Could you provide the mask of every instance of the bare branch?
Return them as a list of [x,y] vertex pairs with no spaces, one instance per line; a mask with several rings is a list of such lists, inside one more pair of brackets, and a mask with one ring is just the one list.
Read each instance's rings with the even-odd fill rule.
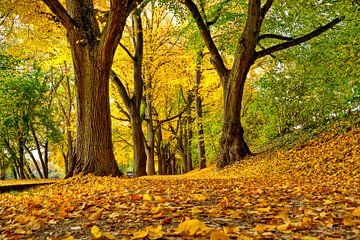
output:
[[182,114],[184,114],[188,109],[191,105],[193,101],[193,99],[192,99],[189,101],[188,102],[186,106],[181,112],[174,116],[161,120],[159,122],[160,125],[167,122],[171,121],[177,118],[182,116]]
[[121,47],[127,54],[132,60],[133,61],[135,61],[135,59],[133,55],[131,53],[126,47],[125,45],[124,45],[120,42],[119,44]]
[[221,77],[221,81],[224,82],[227,77],[229,73],[229,71],[226,67],[220,54],[211,36],[211,34],[199,11],[199,10],[195,3],[191,0],[182,0],[182,3],[185,4],[191,13],[201,33],[203,39],[207,47],[211,54],[211,59],[218,73]]
[[128,93],[125,88],[121,81],[117,75],[113,70],[111,70],[110,75],[111,79],[116,86],[121,97],[127,109],[130,109],[131,101],[131,100]]
[[261,9],[261,16],[263,20],[265,16],[267,12],[268,12],[272,5],[274,1],[275,0],[267,0],[266,2]]
[[58,18],[67,31],[68,31],[72,30],[74,26],[76,26],[75,22],[67,12],[66,10],[61,3],[57,0],[42,0]]
[[290,41],[295,39],[293,37],[289,37],[273,34],[264,34],[258,37],[258,41],[260,41],[264,39],[269,38],[281,40]]
[[255,59],[257,59],[281,50],[282,50],[298,45],[302,43],[310,40],[315,37],[316,37],[335,26],[335,25],[339,23],[344,19],[342,18],[336,18],[327,24],[322,26],[307,34],[303,36],[287,42],[279,44],[276,45],[258,52],[256,52]]

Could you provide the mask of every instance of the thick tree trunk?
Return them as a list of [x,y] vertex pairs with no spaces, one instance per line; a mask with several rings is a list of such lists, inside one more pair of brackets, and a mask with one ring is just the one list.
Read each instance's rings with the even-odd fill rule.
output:
[[76,175],[80,173],[85,174],[91,173],[95,175],[104,176],[106,175],[119,176],[122,175],[117,166],[113,152],[113,148],[111,136],[111,126],[109,96],[109,75],[110,67],[106,70],[98,64],[98,57],[96,53],[96,46],[94,50],[86,48],[86,49],[73,49],[74,62],[76,77],[77,128],[75,148],[72,158],[72,169],[70,169],[68,176]]
[[[135,6],[135,1],[126,1],[114,0],[110,2],[110,8],[107,21],[105,26],[101,31],[96,18],[96,12],[93,1],[89,0],[66,0],[66,10],[59,1],[53,0],[42,0],[52,11],[58,18],[67,31],[68,40],[70,45],[75,74],[76,97],[77,111],[77,128],[75,145],[73,155],[71,159],[71,168],[67,176],[71,176],[78,173],[86,174],[90,173],[101,176],[108,175],[117,176],[121,175],[115,160],[111,136],[111,125],[109,95],[109,78],[115,52],[122,36],[127,17]],[[136,2],[140,4],[141,0]]]
[[[250,65],[243,67],[240,65],[240,75],[230,75],[230,77],[234,77],[239,78],[235,80],[229,79],[229,84],[224,84],[224,121],[222,131],[222,135],[220,141],[220,154],[217,166],[220,169],[234,162],[243,159],[247,155],[252,154],[244,138],[244,130],[241,124],[241,120],[240,116],[242,99],[244,88],[245,81]],[[230,83],[232,86],[228,87]]]

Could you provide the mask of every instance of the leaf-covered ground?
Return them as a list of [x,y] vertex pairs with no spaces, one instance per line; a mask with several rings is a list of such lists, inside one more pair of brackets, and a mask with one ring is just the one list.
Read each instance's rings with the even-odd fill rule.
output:
[[216,171],[214,166],[200,171],[194,171],[183,176],[162,176],[131,179],[87,176],[64,180],[49,186],[40,187],[30,191],[15,193],[5,193],[0,195],[0,239],[172,239],[302,239],[306,240],[319,239],[360,239],[360,129],[356,129],[344,134],[326,134],[299,147],[288,151],[255,155],[221,171]]

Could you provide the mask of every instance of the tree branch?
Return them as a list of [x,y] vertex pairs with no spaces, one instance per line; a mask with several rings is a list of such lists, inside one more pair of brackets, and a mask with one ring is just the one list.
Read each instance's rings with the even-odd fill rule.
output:
[[160,125],[167,122],[171,121],[179,117],[187,111],[187,110],[191,105],[193,101],[193,99],[192,99],[189,101],[188,102],[185,108],[178,114],[174,116],[161,120],[158,121]]
[[221,77],[221,81],[224,82],[228,75],[229,71],[226,67],[220,54],[211,36],[211,34],[199,11],[199,10],[195,3],[191,0],[181,0],[182,3],[186,5],[193,17],[201,33],[203,39],[205,43],[211,54],[211,60],[216,69],[218,73]]
[[227,3],[231,1],[232,0],[225,0],[223,3],[222,1],[220,7],[216,10],[216,14],[212,20],[211,21],[207,21],[206,24],[209,27],[216,23],[219,18],[221,14],[222,9],[224,8]]
[[107,66],[111,66],[117,45],[119,44],[126,22],[128,16],[135,6],[135,1],[130,1],[112,0],[111,3],[110,11],[108,19],[101,36],[99,44],[99,60],[101,64],[106,68]]
[[261,16],[263,20],[265,16],[267,12],[268,12],[272,5],[274,1],[275,0],[267,0],[266,2],[261,9]]
[[127,54],[132,60],[133,61],[135,61],[135,58],[134,57],[131,53],[126,47],[125,45],[124,45],[120,42],[119,44],[120,46]]
[[116,86],[121,97],[127,109],[130,109],[131,101],[131,100],[127,91],[126,90],[125,86],[124,86],[119,78],[116,73],[112,70],[111,69],[110,75],[111,79]]
[[258,42],[264,39],[269,38],[281,40],[290,41],[295,39],[293,37],[289,37],[273,34],[264,34],[258,37]]
[[67,12],[66,10],[58,0],[42,0],[50,9],[57,17],[65,28],[68,31],[72,30],[74,26],[76,26],[75,22],[70,16]]
[[258,59],[267,55],[269,55],[275,52],[289,48],[310,40],[313,38],[318,36],[326,31],[330,29],[343,20],[343,18],[336,18],[327,24],[322,26],[307,34],[303,36],[287,42],[279,44],[276,45],[258,52],[256,52],[255,59]]

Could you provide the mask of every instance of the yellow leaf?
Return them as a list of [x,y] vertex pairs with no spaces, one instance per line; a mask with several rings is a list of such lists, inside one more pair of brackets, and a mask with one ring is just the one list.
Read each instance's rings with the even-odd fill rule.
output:
[[193,220],[187,220],[179,224],[178,229],[177,229],[179,233],[186,233],[190,235],[191,236],[196,236],[200,235],[203,236],[207,235],[210,231],[211,229],[208,227],[202,222],[196,219],[191,219]]
[[131,239],[142,239],[148,236],[148,232],[143,230],[141,230],[133,233],[133,238]]
[[110,218],[116,218],[120,216],[121,214],[118,212],[114,212],[110,214],[109,217]]
[[143,194],[143,200],[152,201],[152,196],[151,198],[150,194],[149,194],[145,193],[147,194]]
[[254,230],[256,230],[258,232],[264,232],[266,230],[272,230],[276,228],[276,225],[269,225],[263,224],[259,224],[255,226]]
[[191,212],[194,213],[201,213],[204,211],[201,209],[197,206],[196,206],[192,208],[191,207]]
[[357,207],[352,213],[353,216],[360,217],[360,207]]
[[202,194],[193,194],[191,195],[194,200],[200,201],[204,201],[208,199],[208,197],[206,195]]
[[269,206],[265,208],[258,208],[255,210],[259,211],[264,212],[269,212],[271,209],[271,207]]
[[163,237],[164,233],[162,230],[162,226],[160,225],[158,226],[150,226],[146,227],[146,231],[148,232],[148,237],[151,239],[159,239]]
[[118,238],[117,238],[111,234],[110,233],[102,232],[102,236],[106,237],[107,239],[114,240],[118,240]]
[[156,207],[152,207],[151,209],[151,213],[156,214],[160,212],[161,208],[161,206],[159,205]]
[[61,240],[74,240],[76,239],[72,236],[69,236],[63,239]]
[[328,205],[334,203],[332,200],[328,200],[328,199],[324,201],[324,205]]
[[240,228],[238,227],[233,227],[223,226],[223,230],[225,234],[236,234],[240,233]]
[[245,235],[242,235],[238,236],[237,240],[253,240],[253,238]]
[[304,236],[299,239],[303,240],[319,240],[319,238],[311,236]]
[[312,219],[313,218],[307,217],[305,216],[302,221],[302,224],[306,224],[311,223]]
[[100,219],[104,210],[105,209],[99,209],[99,210],[91,215],[88,219],[93,221],[98,220]]
[[210,240],[228,240],[230,239],[224,232],[220,231],[213,231],[210,236]]
[[95,225],[93,225],[91,229],[91,231],[92,235],[96,238],[100,238],[102,236],[102,232],[99,227],[98,227]]
[[344,218],[343,220],[343,224],[346,226],[351,226],[355,225],[355,222],[350,218]]
[[282,231],[283,232],[288,230],[289,225],[290,224],[287,223],[277,226],[277,230],[279,231]]

